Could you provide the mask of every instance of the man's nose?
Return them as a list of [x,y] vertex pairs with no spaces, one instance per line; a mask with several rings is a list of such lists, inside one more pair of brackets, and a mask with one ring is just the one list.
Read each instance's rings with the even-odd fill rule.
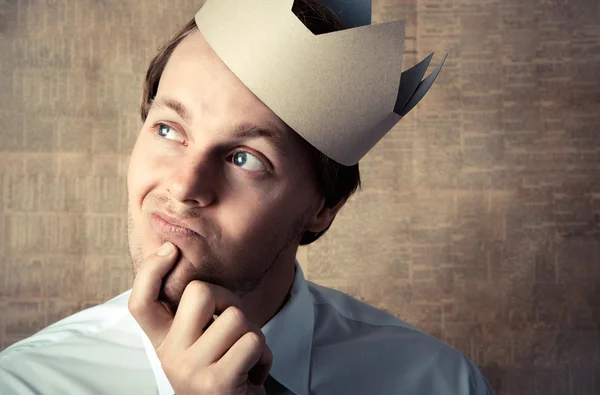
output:
[[187,161],[183,162],[173,170],[167,180],[167,189],[173,198],[183,203],[198,205],[203,206],[210,204],[214,197],[215,191],[216,174],[217,170],[214,164],[207,160],[202,161]]

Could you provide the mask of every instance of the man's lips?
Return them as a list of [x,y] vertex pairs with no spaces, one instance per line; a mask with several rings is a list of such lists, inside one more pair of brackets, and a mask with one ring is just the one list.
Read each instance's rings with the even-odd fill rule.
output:
[[168,215],[162,212],[153,212],[151,215],[151,222],[153,227],[158,233],[170,238],[187,239],[200,237],[200,234],[182,220]]

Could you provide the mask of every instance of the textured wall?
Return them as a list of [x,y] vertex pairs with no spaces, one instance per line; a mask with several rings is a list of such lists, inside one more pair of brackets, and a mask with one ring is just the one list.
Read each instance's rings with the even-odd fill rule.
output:
[[[310,280],[342,290],[384,309],[454,345],[480,365],[498,394],[600,394],[600,189],[598,172],[600,167],[600,4],[595,0],[373,0],[375,23],[408,17],[405,68],[435,50],[435,63],[446,50],[450,56],[436,84],[423,102],[361,162],[364,187],[342,210],[328,234],[314,245],[299,250],[299,259]],[[138,109],[143,73],[158,46],[194,14],[200,3],[192,0],[128,2],[112,0],[0,0],[0,350],[74,312],[103,302],[132,286],[126,235],[126,199],[125,178],[128,156],[140,127]]]

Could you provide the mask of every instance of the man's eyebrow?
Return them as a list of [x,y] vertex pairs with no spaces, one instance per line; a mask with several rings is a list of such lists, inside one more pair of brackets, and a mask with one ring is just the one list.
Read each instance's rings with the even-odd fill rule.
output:
[[[263,125],[257,125],[246,122],[236,125],[233,129],[229,128],[221,129],[222,134],[232,138],[262,138],[266,139],[279,155],[286,156],[288,152],[281,130],[273,123],[269,121],[263,121]],[[177,113],[186,123],[191,123],[193,117],[185,105],[176,99],[168,97],[161,97],[156,100],[153,99],[150,104],[150,108],[167,108]]]
[[157,100],[153,99],[150,102],[150,106],[149,111],[153,108],[169,109],[175,112],[185,121],[189,123],[192,119],[192,116],[183,103],[175,99],[167,97],[159,97]]
[[285,157],[288,153],[286,145],[280,131],[276,126],[269,122],[267,122],[263,125],[257,125],[249,123],[242,123],[237,125],[232,129],[228,129],[223,134],[236,138],[244,138],[248,139],[255,138],[263,138],[269,142],[269,143],[278,154]]

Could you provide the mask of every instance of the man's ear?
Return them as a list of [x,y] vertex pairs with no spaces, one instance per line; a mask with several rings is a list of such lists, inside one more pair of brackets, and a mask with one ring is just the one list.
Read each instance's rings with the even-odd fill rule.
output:
[[307,222],[305,229],[306,230],[314,233],[318,233],[328,228],[340,209],[341,209],[346,202],[348,198],[344,197],[337,203],[332,207],[324,207],[325,198],[320,198],[318,202],[319,211],[316,214],[311,220]]

